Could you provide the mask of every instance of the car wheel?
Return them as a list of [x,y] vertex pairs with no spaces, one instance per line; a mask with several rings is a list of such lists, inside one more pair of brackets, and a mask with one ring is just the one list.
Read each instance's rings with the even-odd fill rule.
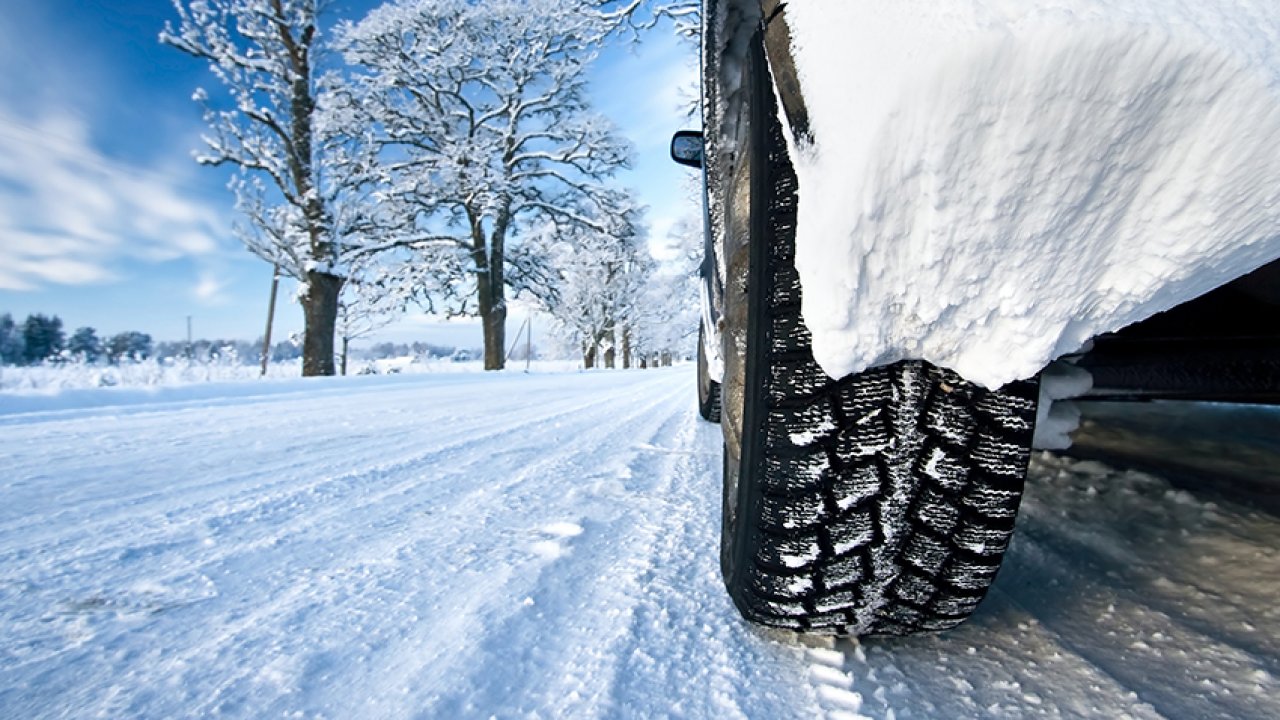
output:
[[697,384],[699,413],[702,418],[710,422],[720,423],[721,413],[720,383],[711,379],[705,349],[705,332],[700,325],[699,332],[697,359]]
[[1022,380],[993,392],[967,382],[954,373],[921,361],[903,361],[832,381],[814,361],[810,334],[801,318],[801,285],[794,263],[797,182],[789,160],[761,41],[757,34],[747,68],[749,128],[725,197],[727,274],[722,355],[725,361],[723,412],[725,451],[721,563],[727,589],[745,618],[769,626],[833,634],[894,635],[946,629],[968,618],[995,577],[1015,524],[1034,428],[1038,383]]

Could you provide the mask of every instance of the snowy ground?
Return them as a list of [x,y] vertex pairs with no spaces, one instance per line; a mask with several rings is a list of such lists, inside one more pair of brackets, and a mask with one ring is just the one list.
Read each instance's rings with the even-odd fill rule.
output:
[[[301,360],[269,363],[265,377],[258,365],[223,360],[188,362],[184,360],[150,358],[140,362],[127,362],[116,365],[75,362],[29,366],[0,366],[0,413],[8,399],[63,393],[67,391],[104,388],[144,388],[179,387],[213,383],[290,380],[301,376]],[[419,358],[403,356],[370,360],[353,360],[349,366],[349,375],[484,372],[483,360],[456,361],[446,358]],[[579,360],[535,360],[531,365],[533,370],[541,372],[574,370],[580,366]],[[525,368],[524,361],[512,361],[511,368]]]
[[0,410],[0,717],[617,717],[766,718],[857,717],[1280,717],[1280,520],[1265,512],[1099,463],[1042,454],[1034,463],[1019,533],[994,591],[973,621],[946,636],[865,643],[810,641],[758,631],[739,622],[719,585],[717,562],[719,429],[696,420],[691,369],[638,372],[379,377],[274,387],[226,385],[219,394],[127,396],[114,406],[55,398]]

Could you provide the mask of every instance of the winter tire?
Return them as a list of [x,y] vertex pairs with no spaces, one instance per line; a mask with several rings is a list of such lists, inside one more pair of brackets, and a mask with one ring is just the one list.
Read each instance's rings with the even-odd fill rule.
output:
[[1035,381],[1020,381],[993,392],[967,382],[954,373],[919,361],[904,361],[833,381],[814,363],[810,335],[800,315],[801,288],[793,257],[797,182],[788,158],[760,36],[755,36],[747,71],[749,126],[725,198],[727,272],[723,331],[725,468],[721,559],[725,585],[744,617],[764,625],[820,633],[862,635],[898,635],[951,628],[970,616],[994,579],[1014,527],[1033,435],[1037,390]]
[[700,325],[699,332],[697,359],[697,382],[699,413],[704,420],[719,424],[721,415],[720,383],[711,379],[709,371],[705,348],[705,332]]

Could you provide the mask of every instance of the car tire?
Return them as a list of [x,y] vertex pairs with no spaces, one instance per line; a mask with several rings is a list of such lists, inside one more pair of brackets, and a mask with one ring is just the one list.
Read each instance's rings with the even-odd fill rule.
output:
[[721,566],[726,587],[743,616],[757,623],[791,630],[846,635],[900,635],[951,628],[971,615],[994,579],[1013,530],[1031,447],[1038,389],[1034,380],[1016,382],[995,392],[967,382],[954,373],[921,361],[904,361],[833,380],[814,362],[809,331],[801,317],[801,285],[794,263],[797,181],[790,163],[759,34],[755,36],[747,69],[749,127],[725,200],[727,271],[723,335],[725,456]]
[[697,385],[699,414],[703,419],[713,423],[719,423],[721,418],[720,383],[711,379],[705,349],[705,332],[700,325],[699,332],[697,358]]

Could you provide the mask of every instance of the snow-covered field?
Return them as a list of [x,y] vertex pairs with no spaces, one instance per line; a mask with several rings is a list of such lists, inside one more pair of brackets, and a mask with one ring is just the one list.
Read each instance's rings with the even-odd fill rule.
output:
[[55,397],[0,413],[0,717],[441,717],[939,718],[1044,717],[1273,718],[1280,710],[1280,520],[1255,509],[1204,499],[1157,478],[1044,454],[1035,459],[1018,537],[992,595],[972,622],[942,637],[838,643],[763,632],[741,623],[721,590],[717,567],[720,430],[696,419],[691,368],[640,372],[397,376],[211,386],[220,393],[138,396],[113,404]]
[[[30,366],[0,366],[0,405],[11,394],[21,396],[58,394],[64,391],[94,388],[153,388],[186,386],[210,383],[295,379],[301,375],[301,360],[268,364],[265,377],[258,365],[247,365],[234,361],[190,362],[170,359],[158,360],[154,358],[139,362],[128,362],[115,365],[81,363],[45,364]],[[349,375],[484,372],[483,360],[456,361],[446,358],[419,358],[405,356],[370,360],[352,360],[349,367]],[[532,369],[543,372],[572,370],[582,364],[575,360],[536,360],[531,363]],[[524,361],[514,361],[508,365],[513,371],[525,368]]]

